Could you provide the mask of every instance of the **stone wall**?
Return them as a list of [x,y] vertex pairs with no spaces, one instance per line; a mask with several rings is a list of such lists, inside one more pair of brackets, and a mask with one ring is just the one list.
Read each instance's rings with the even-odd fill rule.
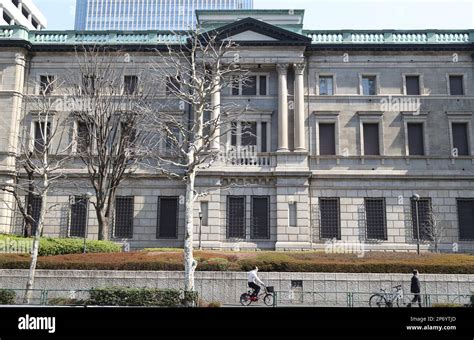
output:
[[[368,306],[368,301],[373,292],[377,292],[382,288],[389,290],[394,286],[402,284],[405,294],[409,293],[411,274],[331,273],[260,273],[260,277],[267,285],[274,286],[278,296],[278,304],[287,305],[347,306],[348,293],[352,293],[352,306]],[[35,289],[66,290],[86,290],[94,287],[117,286],[167,288],[183,288],[183,272],[93,271],[38,270],[35,283]],[[208,301],[219,301],[224,304],[235,305],[239,304],[239,295],[247,290],[247,274],[242,272],[196,272],[196,288],[204,299]],[[467,303],[470,295],[474,288],[474,275],[454,274],[420,274],[420,278],[423,295],[428,295],[431,303],[448,301],[460,303]],[[23,289],[26,281],[27,270],[0,270],[0,288]],[[52,291],[50,297],[60,293]]]

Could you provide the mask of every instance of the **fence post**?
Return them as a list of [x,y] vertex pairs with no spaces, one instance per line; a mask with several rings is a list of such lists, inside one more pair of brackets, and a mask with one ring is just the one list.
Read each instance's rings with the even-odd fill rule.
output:
[[429,294],[425,294],[424,297],[424,301],[425,307],[431,307],[431,303],[430,296]]
[[277,307],[277,293],[275,290],[274,292],[273,307]]
[[347,295],[347,307],[353,307],[353,294],[352,292],[348,292]]

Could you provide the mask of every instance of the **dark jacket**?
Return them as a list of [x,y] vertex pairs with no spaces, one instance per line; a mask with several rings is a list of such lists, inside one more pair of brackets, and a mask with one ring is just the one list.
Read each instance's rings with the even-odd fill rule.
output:
[[413,276],[411,280],[411,293],[420,293],[421,289],[420,284],[420,282],[418,278],[419,277]]

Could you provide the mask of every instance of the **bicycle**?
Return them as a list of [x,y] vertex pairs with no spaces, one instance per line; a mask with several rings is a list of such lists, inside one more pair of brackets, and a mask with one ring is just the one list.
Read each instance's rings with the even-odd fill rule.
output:
[[369,307],[394,307],[394,302],[398,308],[401,305],[405,305],[404,299],[404,295],[403,290],[401,285],[396,285],[398,286],[392,287],[393,291],[388,293],[385,289],[381,289],[381,292],[373,294],[369,299]]
[[268,306],[273,306],[274,300],[274,287],[270,286],[269,287],[263,286],[263,288],[260,293],[256,296],[252,296],[254,290],[253,288],[249,288],[247,292],[240,295],[240,303],[244,306],[248,306],[253,302],[258,302],[263,296],[263,302]]

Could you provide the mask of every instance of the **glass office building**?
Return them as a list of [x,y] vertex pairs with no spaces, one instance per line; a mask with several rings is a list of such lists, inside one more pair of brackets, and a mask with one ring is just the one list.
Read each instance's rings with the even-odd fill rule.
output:
[[77,0],[76,7],[75,30],[183,30],[194,28],[196,23],[195,10],[200,9],[253,9],[253,0]]

